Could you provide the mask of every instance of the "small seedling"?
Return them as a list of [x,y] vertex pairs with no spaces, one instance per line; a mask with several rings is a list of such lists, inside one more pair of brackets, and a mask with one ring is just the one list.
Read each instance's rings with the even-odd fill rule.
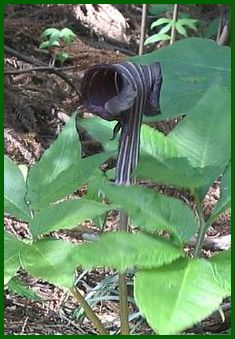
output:
[[57,58],[59,60],[62,65],[66,60],[70,59],[70,54],[68,52],[64,51],[64,48],[67,47],[71,46],[74,41],[76,37],[72,30],[68,28],[64,28],[61,30],[54,28],[48,28],[42,33],[41,38],[46,41],[44,41],[40,44],[39,48],[42,49],[48,49],[52,51],[54,55],[53,60],[53,66]]

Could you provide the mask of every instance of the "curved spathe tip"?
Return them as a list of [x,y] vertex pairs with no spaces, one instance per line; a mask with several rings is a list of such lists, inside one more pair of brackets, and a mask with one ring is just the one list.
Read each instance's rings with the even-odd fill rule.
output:
[[119,120],[121,113],[129,110],[134,104],[137,94],[137,90],[127,77],[125,77],[115,65],[97,65],[89,68],[82,79],[81,88],[82,97],[84,105],[88,110],[106,120]]

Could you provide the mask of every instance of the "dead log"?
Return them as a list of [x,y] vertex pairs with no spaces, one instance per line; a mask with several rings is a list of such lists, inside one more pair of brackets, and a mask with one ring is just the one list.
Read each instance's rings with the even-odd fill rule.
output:
[[97,35],[102,35],[109,38],[123,42],[127,41],[126,33],[127,25],[126,21],[124,17],[119,10],[118,10],[113,6],[109,4],[85,4],[83,5],[78,5],[74,6],[74,9],[76,17],[79,20],[84,24],[89,26]]

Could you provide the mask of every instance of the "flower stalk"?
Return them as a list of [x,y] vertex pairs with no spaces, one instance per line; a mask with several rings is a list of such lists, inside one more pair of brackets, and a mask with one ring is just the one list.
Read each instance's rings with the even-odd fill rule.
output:
[[[96,115],[108,121],[116,120],[117,122],[113,132],[114,139],[120,130],[121,130],[117,160],[115,185],[130,185],[134,183],[132,175],[138,163],[139,158],[140,140],[140,134],[143,114],[150,116],[160,114],[160,109],[159,100],[162,81],[161,68],[159,62],[149,65],[140,65],[129,62],[108,65],[96,65],[89,68],[82,79],[81,88],[83,103],[87,110]],[[119,273],[119,286],[121,333],[122,335],[129,334],[128,307],[128,298],[126,278],[124,273]],[[120,211],[119,230],[128,231],[128,216],[124,211]]]

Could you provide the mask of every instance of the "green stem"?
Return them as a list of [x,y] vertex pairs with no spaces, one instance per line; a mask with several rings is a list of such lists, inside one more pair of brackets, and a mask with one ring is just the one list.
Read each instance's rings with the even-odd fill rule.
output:
[[202,244],[206,234],[206,232],[208,228],[207,223],[205,222],[203,209],[199,198],[197,193],[196,191],[194,195],[195,197],[196,207],[197,209],[199,221],[199,229],[196,241],[195,249],[194,250],[194,257],[199,257],[201,252]]
[[128,293],[127,288],[126,275],[121,273],[119,273],[119,310],[120,314],[121,330],[121,334],[124,335],[129,335],[129,331],[128,306]]
[[100,320],[87,302],[81,294],[77,288],[72,288],[71,291],[73,295],[84,310],[88,318],[98,330],[99,334],[104,335],[109,335],[108,331],[107,331],[103,325]]
[[[125,274],[121,273],[119,273],[119,310],[120,314],[121,330],[121,334],[124,335],[129,335],[129,321],[128,316],[129,312],[128,307],[128,298],[127,283]],[[119,226],[119,230],[123,231],[127,231],[128,229],[128,216],[125,212],[121,211],[120,212]]]

